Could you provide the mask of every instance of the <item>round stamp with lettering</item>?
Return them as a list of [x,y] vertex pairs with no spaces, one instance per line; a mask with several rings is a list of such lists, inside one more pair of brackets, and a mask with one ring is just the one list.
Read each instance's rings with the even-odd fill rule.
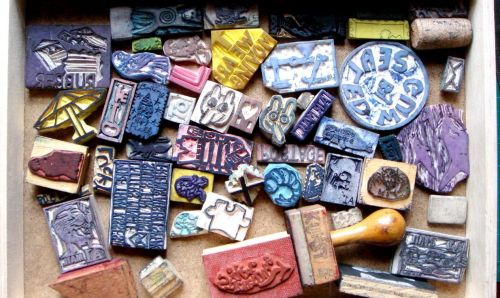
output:
[[410,48],[395,42],[369,42],[353,50],[344,62],[341,71],[340,98],[347,112],[354,121],[363,126],[370,129],[384,131],[397,129],[407,124],[417,116],[425,105],[429,92],[429,79],[425,68],[421,60]]

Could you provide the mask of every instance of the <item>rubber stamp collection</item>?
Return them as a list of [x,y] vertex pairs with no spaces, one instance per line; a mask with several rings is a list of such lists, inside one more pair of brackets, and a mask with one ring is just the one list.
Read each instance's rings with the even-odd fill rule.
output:
[[[462,91],[466,60],[457,56],[441,57],[441,81],[433,84],[420,57],[434,49],[466,47],[471,43],[472,29],[464,5],[437,8],[412,2],[407,11],[389,17],[368,12],[327,14],[320,11],[267,8],[249,2],[231,3],[212,2],[204,5],[183,4],[154,7],[110,7],[108,25],[27,25],[25,86],[29,89],[57,89],[34,125],[37,132],[26,166],[26,182],[37,186],[35,196],[42,206],[60,273],[49,286],[66,297],[166,297],[194,283],[206,286],[205,294],[214,297],[280,297],[313,296],[320,285],[336,283],[337,287],[329,287],[328,296],[337,296],[339,292],[367,297],[438,297],[437,283],[460,283],[465,277],[469,256],[469,238],[441,232],[442,225],[466,226],[468,198],[459,190],[469,175],[468,135],[462,110],[449,103],[429,104],[430,90],[453,96]],[[381,246],[394,256],[384,270],[345,261],[342,247],[354,244],[361,246]],[[168,259],[168,248],[200,240],[199,255],[190,255],[206,270],[195,276],[186,273],[182,259]],[[427,209],[418,228],[406,226],[416,206]],[[283,216],[279,218],[264,218],[260,212],[264,200]],[[139,268],[135,262],[115,256],[125,249],[129,257],[149,258],[149,265]],[[283,222],[283,230],[266,233],[264,220]],[[101,224],[102,204],[109,204],[109,225]]]

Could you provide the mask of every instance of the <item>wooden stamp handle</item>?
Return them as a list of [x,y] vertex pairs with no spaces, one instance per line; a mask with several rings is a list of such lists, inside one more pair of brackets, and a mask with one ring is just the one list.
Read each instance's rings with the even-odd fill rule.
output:
[[404,235],[406,226],[405,220],[400,213],[392,209],[381,209],[374,212],[362,221],[350,227],[333,231],[330,232],[332,242],[334,246],[340,246],[355,243],[363,243],[380,246],[390,246],[398,244]]

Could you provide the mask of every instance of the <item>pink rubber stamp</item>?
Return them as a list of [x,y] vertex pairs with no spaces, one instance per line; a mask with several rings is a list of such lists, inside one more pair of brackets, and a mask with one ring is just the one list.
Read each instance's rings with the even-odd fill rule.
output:
[[206,131],[198,127],[182,124],[180,124],[174,149],[173,157],[177,162],[180,167],[195,169],[222,175],[230,175],[232,171],[237,169],[240,164],[251,163],[252,157],[253,142],[237,136],[228,134],[222,134],[211,131]]
[[205,66],[201,66],[195,71],[189,69],[178,65],[174,65],[171,72],[170,77],[170,82],[174,83],[180,86],[199,94],[203,89],[211,73],[211,69]]

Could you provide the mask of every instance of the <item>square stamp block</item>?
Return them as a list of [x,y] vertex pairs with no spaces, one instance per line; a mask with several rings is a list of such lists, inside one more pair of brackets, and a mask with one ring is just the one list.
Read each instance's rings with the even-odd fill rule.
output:
[[149,264],[145,268],[139,272],[139,277],[142,285],[151,297],[156,298],[160,298],[167,297],[182,286],[183,282],[179,274],[171,262],[158,256]]
[[203,204],[207,198],[207,193],[212,192],[214,183],[214,174],[200,171],[177,168],[175,168],[172,173],[172,186],[170,192],[170,200],[178,202],[196,204]]
[[71,143],[36,135],[30,159],[28,162],[28,169],[26,175],[26,182],[31,184],[56,190],[69,193],[77,194],[84,179],[88,161],[88,147]]
[[446,92],[452,92],[456,93],[460,92],[463,81],[465,74],[465,59],[449,56],[447,60],[445,68],[442,74],[440,85],[440,90]]
[[183,95],[176,93],[171,92],[169,96],[166,109],[165,108],[164,119],[181,124],[189,124],[194,108],[196,104],[196,98]]
[[434,224],[465,224],[467,217],[467,201],[466,197],[458,196],[452,196],[430,195],[429,200],[427,218],[427,222]]
[[325,177],[323,185],[323,191],[320,200],[325,202],[349,206],[355,206],[358,198],[363,166],[363,159],[359,158],[341,155],[339,154],[329,153],[327,156],[327,160],[325,166]]
[[364,164],[360,194],[358,199],[358,203],[368,205],[386,208],[390,208],[400,210],[408,210],[412,207],[413,194],[415,186],[416,173],[417,169],[416,165],[379,159],[366,159]]
[[245,95],[243,95],[240,101],[239,107],[238,107],[236,112],[230,125],[232,127],[240,130],[248,134],[252,134],[262,109],[262,102],[251,98]]

